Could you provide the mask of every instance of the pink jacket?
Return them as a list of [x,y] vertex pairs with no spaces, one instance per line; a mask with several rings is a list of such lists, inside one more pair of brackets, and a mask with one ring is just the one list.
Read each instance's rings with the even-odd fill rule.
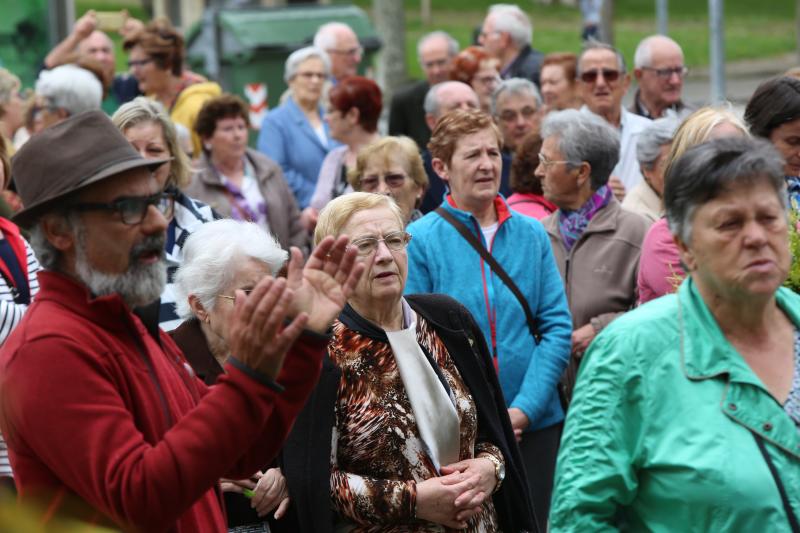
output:
[[515,193],[507,198],[508,205],[515,211],[538,220],[543,219],[558,209],[556,205],[546,200],[543,196],[529,193]]
[[643,242],[637,284],[640,304],[670,293],[674,293],[681,282],[685,277],[685,273],[681,265],[677,247],[668,226],[666,218],[661,218],[652,225]]

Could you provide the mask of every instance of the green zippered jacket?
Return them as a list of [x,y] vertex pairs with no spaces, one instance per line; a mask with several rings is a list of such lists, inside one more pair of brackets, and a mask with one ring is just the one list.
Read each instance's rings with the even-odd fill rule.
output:
[[[800,516],[800,430],[722,333],[691,279],[687,279],[676,294],[657,299],[615,320],[593,342],[581,366],[560,449],[550,519],[550,531],[745,532],[789,532],[789,524],[775,482],[751,432],[760,433],[785,488],[794,513]],[[800,327],[800,297],[781,287],[776,294],[777,303],[796,327]]]

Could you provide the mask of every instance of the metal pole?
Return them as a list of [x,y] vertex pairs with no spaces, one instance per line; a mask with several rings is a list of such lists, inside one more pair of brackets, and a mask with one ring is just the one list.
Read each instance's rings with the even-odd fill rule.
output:
[[713,105],[721,103],[726,100],[725,75],[725,61],[724,38],[723,23],[724,25],[723,10],[723,0],[709,0],[710,44],[710,72],[711,76],[710,99]]
[[668,0],[656,0],[657,20],[657,32],[662,35],[667,35],[668,31]]

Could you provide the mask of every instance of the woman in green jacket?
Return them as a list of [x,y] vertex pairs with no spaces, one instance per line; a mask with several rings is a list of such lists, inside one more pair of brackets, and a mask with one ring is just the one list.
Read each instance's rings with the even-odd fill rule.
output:
[[788,228],[782,158],[763,141],[727,137],[693,147],[673,165],[666,181],[665,199],[668,221],[689,276],[677,293],[657,299],[614,321],[591,345],[581,367],[560,450],[551,516],[550,531],[796,531],[800,504],[800,297],[781,287],[789,269]]

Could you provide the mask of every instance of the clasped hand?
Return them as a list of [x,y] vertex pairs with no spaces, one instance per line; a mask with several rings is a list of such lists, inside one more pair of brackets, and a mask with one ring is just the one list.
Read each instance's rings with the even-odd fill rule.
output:
[[468,520],[480,512],[484,501],[492,495],[496,482],[494,463],[484,458],[473,458],[441,467],[442,476],[431,478],[417,484],[417,518],[440,524],[452,529],[463,529],[467,527]]

